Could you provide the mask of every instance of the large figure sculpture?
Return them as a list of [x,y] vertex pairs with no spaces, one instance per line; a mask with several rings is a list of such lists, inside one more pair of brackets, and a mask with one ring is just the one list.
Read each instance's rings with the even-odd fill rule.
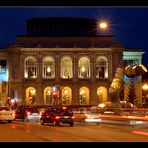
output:
[[109,96],[111,101],[112,107],[113,108],[121,108],[119,93],[121,88],[122,83],[123,83],[124,76],[126,75],[126,76],[131,78],[140,76],[144,74],[144,73],[148,71],[147,70],[145,66],[141,64],[132,66],[126,64],[128,63],[124,60],[122,60],[117,68],[117,70],[116,70],[114,78],[109,89]]

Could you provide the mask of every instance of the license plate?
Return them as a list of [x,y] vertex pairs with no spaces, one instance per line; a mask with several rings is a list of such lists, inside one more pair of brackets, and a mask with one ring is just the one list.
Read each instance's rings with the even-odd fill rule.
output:
[[70,117],[68,116],[63,116],[63,118],[67,119],[68,118]]
[[37,116],[39,114],[37,113],[32,113],[32,115]]

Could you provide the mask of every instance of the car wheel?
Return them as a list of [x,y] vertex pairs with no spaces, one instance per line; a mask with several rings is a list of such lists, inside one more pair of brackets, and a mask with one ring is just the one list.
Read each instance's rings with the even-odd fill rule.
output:
[[43,126],[44,122],[43,119],[40,119],[40,122]]

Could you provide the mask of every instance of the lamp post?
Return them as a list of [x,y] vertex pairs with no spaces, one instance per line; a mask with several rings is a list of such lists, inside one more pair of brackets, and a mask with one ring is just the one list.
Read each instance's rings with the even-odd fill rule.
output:
[[106,21],[101,21],[99,22],[98,22],[97,26],[98,30],[97,28],[98,32],[99,30],[98,34],[103,35],[105,35],[109,29],[109,23]]

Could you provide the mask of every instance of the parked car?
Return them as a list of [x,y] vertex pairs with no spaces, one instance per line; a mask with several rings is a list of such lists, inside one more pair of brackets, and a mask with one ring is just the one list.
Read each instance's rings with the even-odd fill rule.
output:
[[59,126],[59,125],[64,123],[65,124],[70,124],[68,125],[73,126],[74,124],[74,115],[72,109],[64,107],[59,107],[61,108],[51,108],[47,109],[44,113],[43,112],[40,119],[40,123],[43,125],[45,123],[53,123],[54,126]]
[[0,106],[0,121],[8,121],[9,123],[13,123],[12,122],[15,118],[15,111],[10,109],[9,107],[5,106]]
[[16,110],[15,119],[22,119],[24,121],[28,121],[32,120],[39,121],[41,116],[41,114],[39,110],[37,108],[33,107],[18,107]]

